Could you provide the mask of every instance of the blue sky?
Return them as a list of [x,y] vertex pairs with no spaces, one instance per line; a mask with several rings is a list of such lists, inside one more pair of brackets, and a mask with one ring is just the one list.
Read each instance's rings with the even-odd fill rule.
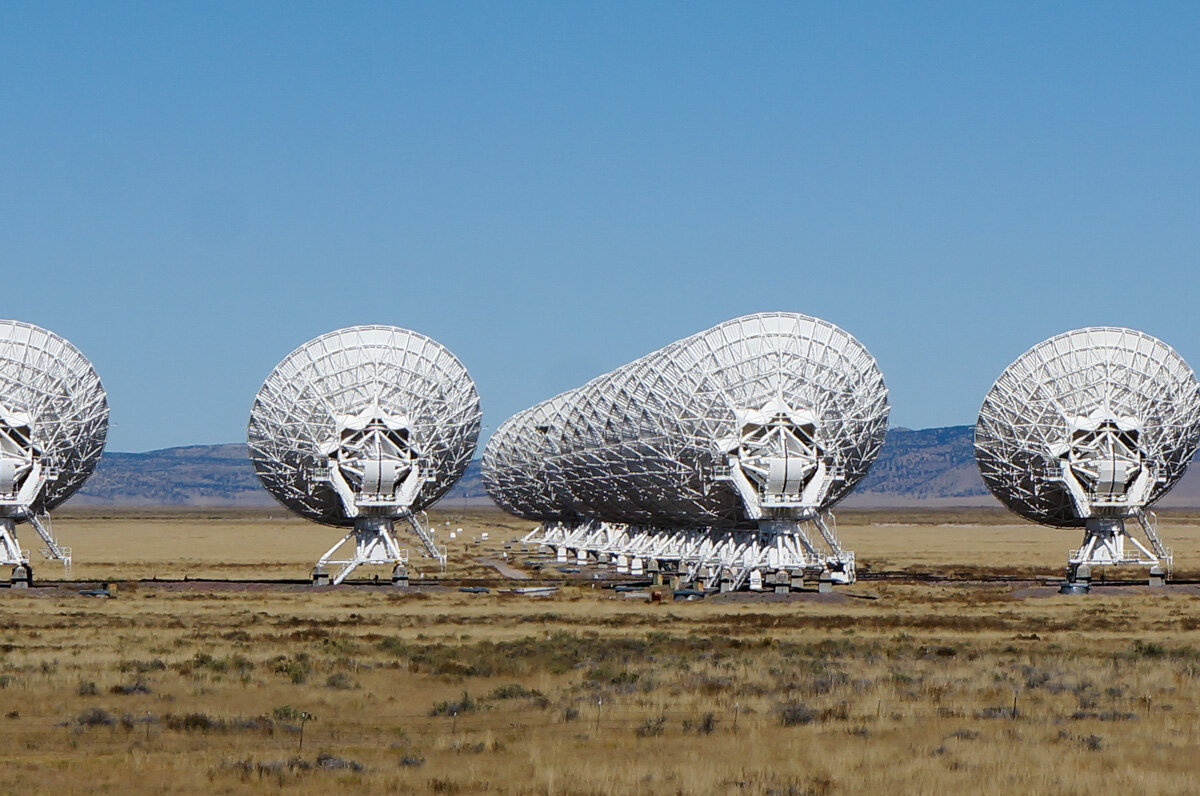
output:
[[354,323],[391,323],[429,333],[459,355],[476,379],[489,428],[521,408],[704,327],[760,309],[802,311],[842,325],[876,354],[891,389],[893,424],[918,427],[971,423],[991,382],[1010,361],[1043,337],[1086,324],[1129,324],[1159,336],[1200,365],[1200,47],[1200,10],[1190,3],[295,3],[9,3],[0,4],[0,315],[39,323],[73,340],[96,364],[112,403],[111,451],[242,440],[250,404],[265,375],[290,350],[320,333]]

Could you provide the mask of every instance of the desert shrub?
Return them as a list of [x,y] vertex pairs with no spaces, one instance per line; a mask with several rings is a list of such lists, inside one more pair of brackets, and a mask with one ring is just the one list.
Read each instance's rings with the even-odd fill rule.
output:
[[683,724],[684,732],[694,732],[705,735],[710,734],[715,730],[717,722],[715,714],[710,712],[705,714],[700,719],[696,720],[684,719]]
[[430,710],[430,716],[452,716],[475,711],[478,705],[468,692],[464,691],[461,697],[458,701],[447,701],[435,703],[434,707]]
[[485,742],[471,743],[465,743],[455,742],[451,744],[451,749],[459,753],[478,754],[484,753],[487,749],[487,745]]
[[78,725],[85,727],[110,726],[115,724],[116,720],[111,713],[101,708],[92,708],[79,714],[75,720]]
[[298,653],[293,656],[280,655],[273,662],[273,672],[288,677],[294,685],[306,682],[313,669],[309,656],[304,653]]
[[322,639],[320,645],[322,652],[326,654],[334,654],[343,656],[360,654],[362,651],[362,646],[357,640],[341,635],[334,635]]
[[95,696],[99,693],[96,684],[91,681],[80,681],[77,687],[76,692],[78,696]]
[[777,711],[782,725],[787,727],[811,724],[817,719],[817,713],[803,704],[796,702],[790,702],[778,706]]
[[323,752],[316,757],[316,767],[323,769],[344,769],[358,771],[362,771],[365,767],[359,762],[342,758]]
[[163,716],[161,721],[167,729],[179,732],[232,732],[241,730],[273,734],[276,724],[269,716],[260,716],[245,718],[227,719],[216,717],[200,712],[192,712],[181,715],[170,714]]
[[251,671],[254,667],[254,663],[248,658],[240,654],[235,654],[228,657],[228,667],[239,674],[245,674]]
[[640,738],[645,737],[659,736],[663,733],[665,724],[665,717],[651,718],[642,723],[635,731],[636,736]]
[[376,643],[376,648],[381,652],[399,657],[409,657],[409,653],[410,647],[408,643],[397,637],[386,637]]
[[636,684],[640,677],[639,673],[623,670],[619,670],[613,667],[604,665],[590,669],[585,675],[585,679],[595,683],[618,686]]
[[1136,713],[1115,711],[1101,711],[1097,712],[1083,711],[1077,711],[1070,716],[1072,720],[1126,721],[1137,720],[1139,717]]
[[512,699],[539,696],[541,696],[540,692],[526,688],[520,684],[512,683],[497,687],[490,692],[487,698],[497,700]]
[[125,685],[120,684],[112,686],[109,691],[112,694],[122,695],[143,694],[149,694],[153,692],[146,683],[140,679]]
[[344,672],[338,672],[328,676],[324,685],[328,688],[339,690],[351,690],[359,687],[357,682],[348,674]]
[[161,660],[156,658],[149,661],[134,660],[128,661],[121,661],[117,666],[118,671],[123,673],[132,672],[139,674],[144,674],[153,671],[164,671],[167,667],[166,663]]
[[225,721],[212,717],[204,713],[194,712],[180,716],[174,715],[166,715],[162,721],[167,728],[175,731],[196,732],[206,732],[225,729]]
[[992,706],[977,711],[973,714],[976,719],[1008,719],[1015,718],[1013,707],[1006,707]]
[[687,682],[688,690],[708,696],[715,696],[733,690],[735,686],[734,679],[726,677],[718,677],[700,673],[691,676]]
[[850,676],[843,671],[836,670],[824,673],[800,684],[800,690],[806,693],[817,695],[829,694],[835,690],[847,686],[850,682]]
[[[239,654],[225,657],[216,657],[206,652],[197,652],[192,658],[174,666],[182,675],[195,675],[199,673],[206,673],[218,675],[233,672],[245,675],[255,666],[251,660]],[[149,665],[153,666],[155,662],[151,661]],[[139,668],[139,672],[143,671]]]
[[198,652],[194,654],[193,658],[179,665],[179,669],[182,674],[191,674],[197,671],[209,671],[215,673],[222,673],[226,671],[228,667],[227,662],[223,659],[219,659],[208,653],[202,652]]
[[1169,648],[1160,643],[1136,640],[1130,657],[1139,658],[1165,658],[1194,661],[1200,658],[1200,651],[1190,646]]
[[270,735],[274,733],[275,727],[275,723],[271,718],[264,715],[247,718],[241,718],[234,721],[226,722],[226,729],[236,729],[260,732]]
[[276,721],[300,721],[303,715],[302,711],[290,705],[283,705],[273,709],[272,716]]

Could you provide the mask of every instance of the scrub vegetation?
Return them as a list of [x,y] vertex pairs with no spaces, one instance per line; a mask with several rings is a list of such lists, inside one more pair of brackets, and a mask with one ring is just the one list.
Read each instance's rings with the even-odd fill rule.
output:
[[[524,525],[478,511],[452,520],[468,528],[452,577],[491,577],[491,593],[461,593],[452,585],[426,584],[407,590],[365,584],[327,591],[283,583],[173,583],[132,580],[147,566],[172,575],[153,550],[137,561],[135,536],[158,523],[173,522],[206,542],[180,548],[202,562],[230,524],[230,539],[264,518],[67,517],[58,526],[80,555],[87,527],[127,542],[133,558],[111,564],[112,598],[82,596],[73,584],[0,592],[0,739],[6,751],[5,788],[17,791],[319,792],[334,788],[383,793],[646,793],[825,794],[861,792],[1184,792],[1200,771],[1200,588],[1105,587],[1085,597],[1065,597],[1038,583],[864,581],[831,595],[721,596],[698,602],[648,601],[559,576],[565,586],[548,598],[509,595],[495,570],[472,561],[503,558],[541,578],[518,547],[503,549]],[[873,558],[866,538],[874,534],[889,571],[953,572],[940,558],[954,546],[1012,531],[1014,550],[1050,535],[1054,555],[1028,567],[1051,576],[1074,537],[1018,526],[930,522],[871,514],[841,528],[864,562]],[[272,576],[304,577],[315,555],[281,543]],[[1162,521],[1180,556],[1190,517]],[[961,565],[988,570],[988,562],[965,557]],[[284,522],[303,539],[308,527]],[[928,537],[925,553],[911,542]],[[472,542],[487,527],[489,541]]]

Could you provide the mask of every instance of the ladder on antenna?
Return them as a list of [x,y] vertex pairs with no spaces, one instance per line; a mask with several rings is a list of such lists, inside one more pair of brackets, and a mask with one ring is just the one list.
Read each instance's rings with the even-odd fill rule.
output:
[[53,535],[50,517],[47,513],[30,513],[28,517],[31,524],[46,545],[41,551],[44,558],[48,560],[58,560],[62,562],[65,569],[69,572],[72,566],[72,548],[61,546]]
[[1173,564],[1173,557],[1172,550],[1164,545],[1157,531],[1158,525],[1156,513],[1140,508],[1134,513],[1141,526],[1145,535],[1149,541],[1154,555],[1166,566],[1168,578],[1172,574]]
[[[394,579],[408,564],[408,550],[400,548],[394,533],[394,522],[392,518],[379,518],[359,517],[351,530],[319,559],[314,570],[314,579],[326,575],[328,566],[340,566],[339,570],[332,578],[331,585],[339,585],[361,565],[391,565],[397,568],[393,574]],[[446,548],[437,546],[422,520],[411,512],[400,518],[409,524],[422,543],[429,557],[436,559],[444,570],[447,558]],[[353,544],[353,552],[347,558],[334,558],[343,547]]]
[[420,540],[428,556],[438,561],[444,572],[447,560],[447,548],[443,546],[439,547],[434,541],[432,535],[425,526],[428,522],[428,518],[425,512],[420,512],[421,520],[416,513],[410,513],[403,518],[411,527],[414,533]]

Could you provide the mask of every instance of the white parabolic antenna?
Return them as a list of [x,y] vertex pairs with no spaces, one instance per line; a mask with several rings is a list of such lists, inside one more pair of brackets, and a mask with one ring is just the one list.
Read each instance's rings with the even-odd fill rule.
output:
[[[249,453],[258,477],[275,498],[298,514],[323,524],[350,527],[351,531],[322,557],[314,571],[314,583],[327,581],[326,565],[341,565],[333,581],[339,583],[361,564],[392,564],[396,577],[402,577],[407,556],[393,536],[394,520],[406,521],[421,541],[426,555],[445,563],[445,550],[437,546],[420,512],[444,495],[463,474],[476,447],[480,426],[480,405],[474,384],[461,362],[442,345],[423,335],[394,326],[370,325],[342,329],[318,337],[292,352],[269,374],[254,402],[248,428]],[[351,540],[356,548],[351,558],[333,558]]]
[[[1191,368],[1170,346],[1144,332],[1118,327],[1090,327],[1064,333],[1035,345],[1003,372],[983,402],[975,432],[975,455],[983,479],[995,496],[1015,513],[1046,526],[1085,528],[1084,544],[1069,555],[1068,576],[1070,581],[1087,581],[1094,565],[1149,565],[1154,577],[1170,572],[1171,555],[1158,537],[1154,515],[1146,511],[1182,478],[1200,443],[1200,387]],[[1125,520],[1137,519],[1145,532],[1145,543],[1127,532]]]
[[[884,440],[888,415],[887,390],[874,358],[855,338],[833,324],[797,313],[762,313],[734,319],[670,345],[510,418],[496,430],[483,455],[484,484],[494,501],[514,514],[544,523],[528,540],[557,548],[560,558],[617,557],[618,568],[677,567],[682,575],[735,588],[758,581],[766,571],[815,571],[830,582],[854,580],[854,554],[841,548],[828,511],[866,475]],[[810,522],[817,527],[825,550],[803,530]]]
[[0,564],[14,566],[14,584],[27,585],[30,577],[28,554],[18,545],[15,529],[17,522],[29,521],[44,541],[43,556],[71,564],[71,551],[57,543],[51,530],[48,512],[69,498],[90,477],[102,454],[108,427],[107,398],[95,369],[80,351],[63,338],[36,325],[0,319],[0,549]]

